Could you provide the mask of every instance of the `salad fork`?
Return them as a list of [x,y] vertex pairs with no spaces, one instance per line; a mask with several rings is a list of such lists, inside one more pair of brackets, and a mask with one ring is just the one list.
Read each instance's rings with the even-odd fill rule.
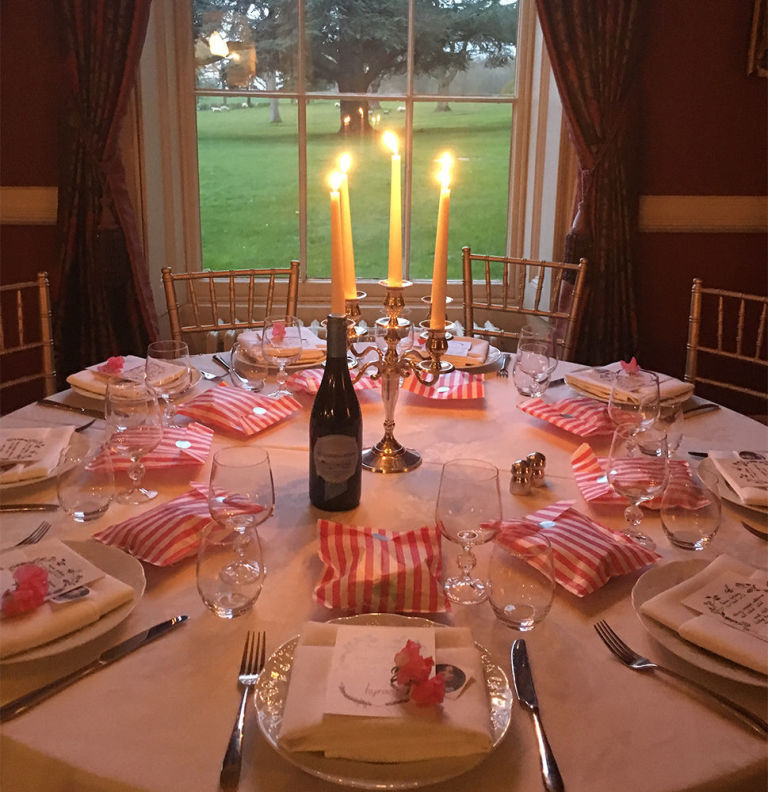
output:
[[511,353],[504,352],[503,355],[503,359],[502,364],[497,373],[499,377],[508,378],[508,368],[511,358]]
[[42,521],[33,532],[16,544],[16,546],[23,546],[35,544],[43,538],[51,528],[51,523],[47,521]]
[[736,715],[764,737],[768,737],[768,723],[740,705],[714,691],[675,671],[655,663],[632,650],[613,630],[605,621],[601,620],[594,625],[599,636],[612,653],[623,663],[634,670],[643,671],[660,671],[688,684],[700,692],[713,698]]
[[220,775],[220,786],[226,790],[232,790],[237,788],[241,771],[243,731],[248,694],[256,684],[265,662],[266,637],[264,632],[260,632],[256,638],[253,631],[249,631],[246,637],[238,678],[239,684],[244,687],[237,717],[230,738],[224,758]]

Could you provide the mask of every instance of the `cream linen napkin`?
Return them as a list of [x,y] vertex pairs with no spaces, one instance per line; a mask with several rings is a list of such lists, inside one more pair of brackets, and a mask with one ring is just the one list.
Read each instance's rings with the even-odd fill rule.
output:
[[[611,393],[613,377],[615,373],[621,370],[621,361],[600,367],[581,369],[565,374],[566,383],[587,394],[605,401],[609,399]],[[660,397],[663,400],[682,398],[690,396],[693,392],[694,388],[693,384],[684,382],[664,374],[658,373]],[[629,400],[630,396],[629,392],[623,392],[623,398]]]
[[485,362],[488,356],[489,348],[489,343],[486,339],[473,337],[455,337],[448,342],[448,350],[442,357],[443,360],[450,362],[457,366],[480,365]]
[[[105,614],[133,599],[135,593],[132,587],[98,570],[96,574],[101,576],[86,583],[91,593],[85,598],[63,604],[46,602],[34,611],[0,621],[0,659],[54,640],[97,621]],[[93,565],[72,550],[56,540],[50,540],[24,548],[14,548],[0,555],[0,571],[4,572],[20,563],[53,562],[57,559],[65,559],[68,565],[68,573],[73,567],[84,570],[84,580],[92,576]]]
[[145,362],[144,358],[131,355],[123,356],[123,364],[119,370],[101,371],[100,369],[105,366],[107,362],[91,366],[82,371],[69,375],[66,380],[69,385],[92,394],[94,398],[103,398],[106,394],[107,384],[114,378],[134,378],[134,373],[143,378]]
[[57,467],[61,452],[69,446],[74,427],[63,426],[48,428],[25,428],[0,430],[0,464],[4,468],[6,464],[17,463],[0,472],[0,484],[5,484],[43,478],[52,474]]
[[[457,699],[446,698],[441,706],[402,705],[402,713],[394,717],[372,717],[324,714],[326,680],[330,673],[337,625],[306,623],[295,653],[279,740],[283,748],[290,751],[320,751],[329,757],[375,762],[394,763],[484,753],[491,749],[489,706],[481,661],[468,630],[461,628],[439,628],[435,630],[436,662],[457,665],[474,678]],[[360,626],[360,630],[375,630],[375,627]]]
[[725,452],[711,451],[708,455],[717,470],[744,504],[755,506],[768,506],[768,462],[764,459],[744,459],[736,452]]
[[725,658],[764,674],[768,674],[768,643],[739,629],[731,627],[715,616],[702,614],[683,604],[683,600],[707,586],[723,575],[747,577],[764,585],[768,579],[768,572],[757,569],[726,555],[720,555],[701,572],[648,600],[639,607],[641,612],[675,631],[683,638]]
[[[298,363],[305,363],[318,362],[324,359],[326,352],[326,342],[319,338],[309,327],[301,327],[302,350]],[[257,358],[261,357],[262,330],[257,329],[243,331],[237,339],[248,347],[251,354]],[[295,331],[291,328],[286,328],[287,335]]]

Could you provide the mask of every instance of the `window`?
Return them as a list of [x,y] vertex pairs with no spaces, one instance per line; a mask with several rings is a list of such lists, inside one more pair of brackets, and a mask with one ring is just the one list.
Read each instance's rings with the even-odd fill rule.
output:
[[[426,293],[431,275],[438,196],[435,160],[447,149],[455,156],[449,247],[449,279],[461,279],[461,246],[487,252],[553,258],[570,220],[572,193],[557,186],[573,182],[564,176],[570,167],[562,145],[560,107],[537,27],[532,0],[501,0],[484,13],[472,13],[472,4],[418,0],[311,2],[230,3],[224,0],[155,1],[142,63],[140,84],[141,190],[146,241],[153,277],[165,263],[177,269],[219,269],[283,265],[295,257],[302,265],[301,302],[309,311],[327,304],[330,251],[328,176],[341,152],[351,153],[350,188],[357,278],[373,302],[387,266],[389,154],[380,141],[384,128],[397,132],[403,156],[404,270],[415,283],[409,300]],[[297,30],[305,30],[305,47],[299,50]]]

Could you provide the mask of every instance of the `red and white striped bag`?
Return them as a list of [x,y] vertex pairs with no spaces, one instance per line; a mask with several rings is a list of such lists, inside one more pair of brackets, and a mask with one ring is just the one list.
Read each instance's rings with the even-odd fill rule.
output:
[[401,388],[405,390],[430,399],[444,400],[451,399],[478,399],[484,397],[484,374],[471,374],[455,370],[449,373],[441,375],[435,384],[428,386],[424,385],[412,374],[403,378]]
[[[589,445],[584,443],[571,455],[571,464],[576,482],[585,502],[627,505],[627,499],[615,493],[608,482],[606,472],[607,459],[598,459]],[[665,492],[670,504],[685,505],[690,502],[690,491],[687,485],[692,479],[688,463],[683,460],[669,460],[670,478]],[[647,507],[658,510],[661,506],[661,497],[659,496],[642,504]],[[645,461],[641,459],[633,459],[626,463],[641,467]],[[647,464],[654,464],[653,460],[648,460]]]
[[321,519],[318,521],[319,535],[319,556],[326,567],[315,589],[315,600],[326,607],[354,613],[378,612],[421,613],[443,612],[448,609],[441,582],[442,564],[440,533],[434,525],[399,532],[348,525]]
[[549,403],[540,398],[529,399],[517,405],[523,412],[550,423],[564,430],[580,436],[588,436],[611,435],[614,430],[614,425],[608,414],[606,405],[589,398],[577,397]]
[[[289,386],[296,391],[303,391],[309,394],[316,394],[323,376],[323,371],[316,369],[307,369],[291,374],[288,381]],[[354,384],[355,391],[363,391],[377,388],[379,384],[368,376],[364,376]]]
[[522,521],[503,521],[495,541],[512,548],[523,548],[530,543],[530,535],[535,532],[545,535],[551,543],[557,584],[579,597],[583,597],[601,587],[612,578],[633,572],[657,561],[661,556],[637,543],[623,534],[612,531],[572,507],[572,501],[562,501],[546,507],[528,516]]
[[178,406],[178,413],[194,419],[214,429],[237,435],[249,437],[285,419],[301,409],[301,405],[292,396],[284,396],[276,399],[261,395],[220,382],[216,387],[209,388],[193,399]]
[[[158,446],[140,460],[146,469],[161,469],[179,466],[204,464],[208,458],[214,433],[211,429],[199,423],[194,422],[185,427],[166,427]],[[131,464],[130,459],[126,457],[112,454],[112,466],[115,471],[127,470]],[[98,465],[105,464],[106,460],[102,462],[100,455]]]

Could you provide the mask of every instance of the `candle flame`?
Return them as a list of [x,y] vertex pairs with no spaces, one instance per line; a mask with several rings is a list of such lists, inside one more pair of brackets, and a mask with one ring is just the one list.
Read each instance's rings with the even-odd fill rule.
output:
[[439,160],[441,167],[437,177],[443,188],[446,189],[450,186],[451,178],[451,171],[453,160],[450,154],[446,152]]
[[329,181],[331,188],[334,192],[338,192],[343,180],[343,176],[339,171],[335,171],[330,174]]
[[348,126],[349,125],[351,120],[349,115],[348,115],[344,117],[343,122],[345,126]]
[[383,143],[391,150],[394,155],[398,155],[398,138],[392,131],[388,130],[384,132],[382,137]]
[[362,118],[364,114],[363,108],[362,107],[358,107],[358,112],[361,117]]
[[351,158],[350,153],[346,152],[339,156],[338,164],[339,168],[342,174],[346,174],[349,170],[351,165]]

